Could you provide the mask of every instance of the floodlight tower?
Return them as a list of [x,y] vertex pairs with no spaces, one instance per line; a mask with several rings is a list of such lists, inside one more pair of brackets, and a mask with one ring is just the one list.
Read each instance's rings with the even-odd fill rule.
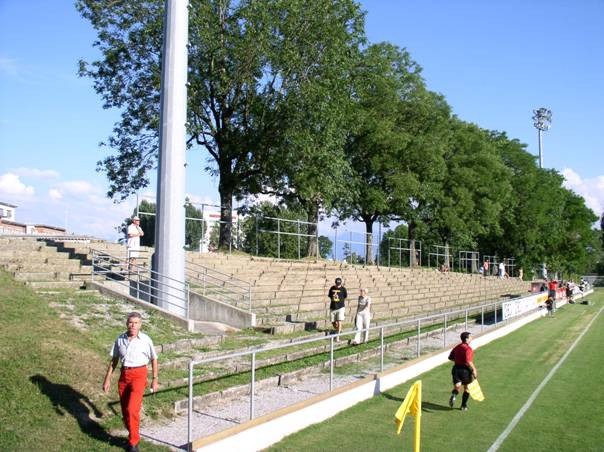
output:
[[533,119],[535,128],[538,130],[539,157],[539,167],[543,169],[542,139],[542,132],[547,131],[550,127],[551,123],[552,113],[549,109],[542,107],[533,111]]
[[155,255],[153,261],[153,268],[157,276],[158,304],[163,308],[183,316],[189,315],[183,297],[184,290],[177,287],[185,282],[185,257],[184,246],[185,224],[185,161],[187,106],[188,28],[188,0],[165,0],[164,35],[162,62],[160,125],[156,224],[155,235]]

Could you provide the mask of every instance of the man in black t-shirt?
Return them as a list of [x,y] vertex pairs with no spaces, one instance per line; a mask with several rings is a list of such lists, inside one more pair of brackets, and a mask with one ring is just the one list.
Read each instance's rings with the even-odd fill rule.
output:
[[330,319],[337,335],[336,342],[340,341],[339,335],[342,330],[342,322],[344,321],[345,309],[345,303],[347,296],[347,292],[345,287],[343,287],[341,278],[335,278],[335,285],[330,288],[328,294],[330,301]]

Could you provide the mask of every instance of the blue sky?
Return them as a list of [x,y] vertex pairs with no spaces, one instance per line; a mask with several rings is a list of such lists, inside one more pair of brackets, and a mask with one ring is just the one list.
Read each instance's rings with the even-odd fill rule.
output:
[[[534,0],[530,1],[364,0],[367,34],[371,42],[387,41],[406,48],[421,66],[429,88],[442,93],[459,117],[488,129],[503,131],[527,144],[530,152],[538,154],[537,133],[532,123],[532,110],[542,106],[553,110],[552,128],[544,134],[544,165],[565,174],[567,186],[585,198],[588,206],[600,215],[604,209],[604,138],[602,120],[604,116],[604,0]],[[77,14],[71,0],[0,0],[0,201],[18,205],[17,221],[65,226],[71,231],[111,239],[119,237],[113,228],[132,212],[135,202],[134,197],[118,205],[106,198],[107,184],[104,174],[95,171],[97,161],[105,156],[97,144],[106,139],[118,117],[117,112],[104,110],[89,81],[77,77],[78,59],[93,60],[97,54],[91,45],[96,36],[89,24]],[[206,156],[198,150],[188,154],[187,191],[193,201],[218,203],[217,180],[202,172]]]

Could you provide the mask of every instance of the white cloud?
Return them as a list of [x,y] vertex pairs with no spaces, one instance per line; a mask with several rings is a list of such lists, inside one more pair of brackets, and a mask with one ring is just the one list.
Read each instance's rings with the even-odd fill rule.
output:
[[11,170],[11,172],[19,176],[24,177],[28,177],[37,179],[50,180],[57,179],[61,176],[57,171],[48,169],[26,168],[24,167]]
[[75,180],[71,181],[62,182],[55,187],[63,193],[78,196],[84,196],[99,193],[100,190],[93,185],[87,181],[82,181]]
[[584,198],[587,206],[595,212],[598,216],[602,215],[604,208],[604,176],[600,176],[590,179],[583,179],[577,172],[570,168],[566,168],[561,172],[565,179],[564,183],[564,187],[573,191]]
[[0,175],[0,195],[18,196],[19,197],[25,196],[26,197],[34,195],[35,191],[34,187],[26,185],[22,182],[17,174],[9,173],[11,172]]
[[48,190],[48,194],[50,198],[54,201],[58,201],[59,200],[63,197],[60,191],[54,188]]
[[83,180],[62,180],[59,172],[48,169],[21,168],[0,175],[0,201],[17,204],[16,221],[28,224],[43,224],[65,228],[71,233],[87,235],[114,241],[120,236],[115,228],[120,225],[125,218],[130,216],[135,206],[134,197],[122,203],[116,204],[105,196],[104,189],[98,182]]

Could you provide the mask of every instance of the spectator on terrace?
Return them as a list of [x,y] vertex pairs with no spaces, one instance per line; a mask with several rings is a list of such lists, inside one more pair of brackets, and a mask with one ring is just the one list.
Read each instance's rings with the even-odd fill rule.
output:
[[550,280],[548,283],[548,295],[554,299],[555,301],[556,297],[556,291],[558,286],[558,282],[555,280]]
[[504,262],[500,262],[498,267],[499,271],[499,278],[504,280],[506,272],[505,267],[505,266]]
[[140,219],[138,216],[134,216],[131,223],[127,229],[127,243],[128,265],[128,270],[130,270],[132,266],[136,265],[136,259],[139,255],[140,249],[140,237],[144,236],[144,232],[140,226]]
[[330,288],[328,294],[330,301],[330,319],[335,331],[334,332],[339,335],[336,337],[336,342],[341,341],[339,336],[342,330],[342,323],[345,318],[345,303],[347,296],[347,290],[342,284],[342,279],[338,277],[335,280],[335,285]]
[[371,314],[370,315],[371,301],[371,297],[368,296],[368,288],[361,288],[359,297],[358,298],[357,312],[356,313],[355,324],[357,332],[352,342],[352,345],[357,345],[361,343],[361,336],[363,336],[363,343],[368,343],[369,334],[368,327],[369,329]]
[[490,263],[488,259],[484,261],[483,266],[483,273],[485,277],[488,276],[489,273]]

